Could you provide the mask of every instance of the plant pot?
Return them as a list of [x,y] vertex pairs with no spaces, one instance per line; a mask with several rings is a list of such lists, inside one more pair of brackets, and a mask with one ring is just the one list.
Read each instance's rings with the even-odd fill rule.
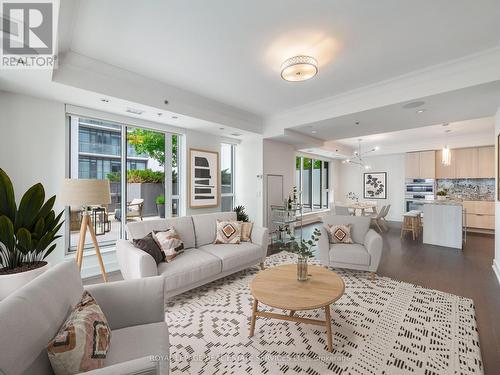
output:
[[157,208],[159,217],[161,218],[165,218],[165,204],[157,204]]
[[297,280],[300,281],[306,281],[308,277],[308,267],[307,258],[299,257],[298,256],[297,265]]
[[40,267],[23,272],[16,273],[10,274],[4,274],[0,275],[0,301],[7,297],[9,295],[22,287],[26,284],[34,279],[46,271],[50,268],[50,264],[47,261],[46,264]]

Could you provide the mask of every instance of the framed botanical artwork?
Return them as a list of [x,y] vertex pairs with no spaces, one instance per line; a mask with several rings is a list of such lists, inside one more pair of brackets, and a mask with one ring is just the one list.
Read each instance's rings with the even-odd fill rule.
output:
[[373,172],[371,173],[364,173],[363,180],[363,195],[364,199],[387,199],[387,172]]
[[189,154],[189,208],[198,208],[217,207],[219,204],[220,186],[219,153],[214,151],[195,149],[190,147]]

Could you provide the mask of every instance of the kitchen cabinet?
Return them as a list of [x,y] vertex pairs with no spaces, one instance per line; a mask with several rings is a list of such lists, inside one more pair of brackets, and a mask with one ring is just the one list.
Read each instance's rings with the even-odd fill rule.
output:
[[464,201],[463,206],[466,211],[466,225],[468,228],[486,230],[495,230],[495,202],[491,201]]
[[435,169],[436,173],[435,178],[438,179],[454,179],[456,175],[455,168],[456,168],[455,155],[455,150],[450,150],[451,156],[451,164],[448,166],[443,165],[441,161],[442,161],[442,151],[440,150],[436,152],[435,165]]
[[454,158],[452,158],[452,164],[455,164],[455,178],[478,178],[478,148],[464,148],[454,150],[455,152]]
[[477,178],[495,178],[495,148],[493,145],[488,147],[482,147],[478,148],[478,169]]
[[407,153],[405,163],[406,168],[405,171],[406,178],[417,179],[435,179],[435,151],[424,151],[422,152],[417,152]]

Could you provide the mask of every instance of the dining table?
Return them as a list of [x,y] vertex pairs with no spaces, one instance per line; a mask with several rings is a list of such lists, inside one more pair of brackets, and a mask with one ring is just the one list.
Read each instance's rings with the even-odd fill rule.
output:
[[351,203],[346,203],[348,204],[344,205],[350,209],[354,210],[354,213],[356,216],[359,211],[360,215],[364,217],[366,210],[370,210],[374,213],[376,213],[377,205],[376,203],[368,202],[353,202]]

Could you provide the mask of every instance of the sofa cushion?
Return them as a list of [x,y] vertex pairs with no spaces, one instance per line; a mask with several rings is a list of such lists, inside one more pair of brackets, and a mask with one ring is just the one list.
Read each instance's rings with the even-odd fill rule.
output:
[[171,227],[175,229],[183,243],[185,249],[191,248],[195,247],[195,237],[193,223],[191,216],[187,216],[183,217],[163,219],[148,220],[128,223],[126,227],[130,239],[142,238],[153,231],[164,231]]
[[153,233],[150,233],[142,238],[134,238],[133,241],[134,246],[152,256],[155,261],[157,265],[165,260],[165,255],[155,240]]
[[52,374],[52,370],[47,353],[47,343],[54,337],[74,306],[80,299],[83,293],[83,288],[79,271],[75,261],[67,261],[57,264],[0,302],[0,336],[3,345],[0,351],[0,369],[7,374]]
[[171,291],[181,287],[187,286],[196,282],[217,274],[222,271],[222,263],[220,259],[206,252],[196,249],[189,249],[176,256],[175,261],[168,263],[160,263],[158,267],[158,274],[163,276],[165,279],[165,288],[167,291]]
[[361,265],[370,265],[370,255],[367,251],[363,245],[357,244],[333,244],[330,246],[329,257],[331,262],[342,263],[354,264]]
[[165,358],[169,353],[169,348],[168,329],[166,323],[162,322],[148,324],[128,327],[112,331],[112,341],[105,362],[105,366],[108,366],[130,360],[153,355]]
[[215,241],[216,235],[216,228],[217,220],[224,221],[236,221],[236,212],[218,212],[216,213],[205,214],[197,215],[192,215],[192,221],[193,221],[196,239],[196,247],[198,248],[204,245],[211,244]]
[[366,234],[369,229],[371,221],[371,217],[356,216],[332,215],[328,215],[323,218],[323,223],[331,225],[341,225],[350,224],[352,225],[351,236],[354,242],[358,244],[363,244]]
[[202,246],[198,249],[215,256],[221,259],[222,263],[222,272],[227,271],[248,263],[255,261],[257,264],[262,258],[262,248],[255,244],[248,242],[237,244],[210,244]]
[[221,221],[217,220],[217,226],[215,244],[239,244],[241,237],[241,226],[240,222],[236,221]]

